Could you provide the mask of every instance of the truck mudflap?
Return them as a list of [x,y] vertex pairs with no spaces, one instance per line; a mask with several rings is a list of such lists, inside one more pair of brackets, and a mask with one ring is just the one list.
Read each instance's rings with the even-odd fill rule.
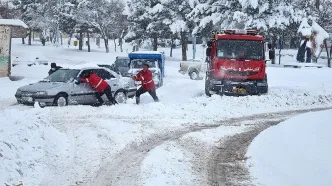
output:
[[218,94],[242,95],[251,95],[264,94],[268,92],[268,85],[266,81],[264,80],[240,80],[236,81],[230,80],[211,80],[209,90]]

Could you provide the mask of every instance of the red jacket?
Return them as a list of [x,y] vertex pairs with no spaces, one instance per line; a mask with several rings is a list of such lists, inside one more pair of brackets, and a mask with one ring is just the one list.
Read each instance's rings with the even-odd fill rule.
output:
[[98,76],[97,74],[93,73],[87,78],[81,78],[81,81],[84,83],[88,83],[99,92],[103,92],[107,86],[109,86],[107,82]]
[[142,70],[135,76],[134,77],[136,81],[140,81],[142,82],[142,86],[144,90],[150,90],[154,88],[155,86],[155,84],[153,80],[152,72],[149,70],[148,70],[145,72]]

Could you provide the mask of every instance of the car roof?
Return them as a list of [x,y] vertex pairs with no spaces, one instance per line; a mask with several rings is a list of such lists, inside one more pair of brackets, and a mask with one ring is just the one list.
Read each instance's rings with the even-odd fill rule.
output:
[[81,67],[83,68],[77,67],[64,68],[58,69],[61,70],[83,70],[98,69],[108,69],[104,67],[100,67],[96,66],[98,67]]

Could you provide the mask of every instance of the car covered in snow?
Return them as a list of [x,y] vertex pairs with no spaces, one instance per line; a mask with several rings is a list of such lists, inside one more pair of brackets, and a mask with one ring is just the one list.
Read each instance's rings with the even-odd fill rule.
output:
[[128,77],[131,75],[128,73],[129,69],[129,64],[130,62],[128,57],[120,57],[119,55],[116,59],[116,60],[112,65],[108,64],[101,64],[97,65],[100,67],[104,67],[109,69],[119,74],[124,77]]
[[12,62],[12,66],[14,67],[18,65],[25,65],[29,66],[36,65],[48,65],[49,63],[47,58],[41,54],[35,54],[35,53],[32,55],[30,55],[22,57],[16,56],[14,60]]
[[181,61],[180,64],[180,68],[179,73],[184,74],[188,74],[190,78],[190,79],[195,80],[199,80],[203,79],[202,75],[206,73],[207,66],[203,59],[193,59],[195,60]]
[[[134,97],[137,89],[132,79],[127,77],[122,77],[113,71],[106,68],[96,67],[86,67],[82,68],[63,68],[58,70],[39,82],[31,84],[18,88],[15,96],[19,104],[33,105],[35,102],[39,102],[40,106],[57,106],[76,105],[80,104],[87,105],[91,105],[98,102],[95,96],[96,92],[95,90],[91,88],[89,84],[83,83],[76,85],[75,82],[81,78],[85,72],[93,72],[108,82],[111,87],[113,95],[118,103],[125,103],[127,99]],[[107,105],[108,100],[104,94],[102,97]]]

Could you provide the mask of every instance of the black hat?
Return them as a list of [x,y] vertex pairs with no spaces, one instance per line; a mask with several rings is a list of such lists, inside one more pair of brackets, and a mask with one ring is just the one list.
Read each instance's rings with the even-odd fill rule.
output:
[[56,68],[56,63],[51,63],[51,68]]

